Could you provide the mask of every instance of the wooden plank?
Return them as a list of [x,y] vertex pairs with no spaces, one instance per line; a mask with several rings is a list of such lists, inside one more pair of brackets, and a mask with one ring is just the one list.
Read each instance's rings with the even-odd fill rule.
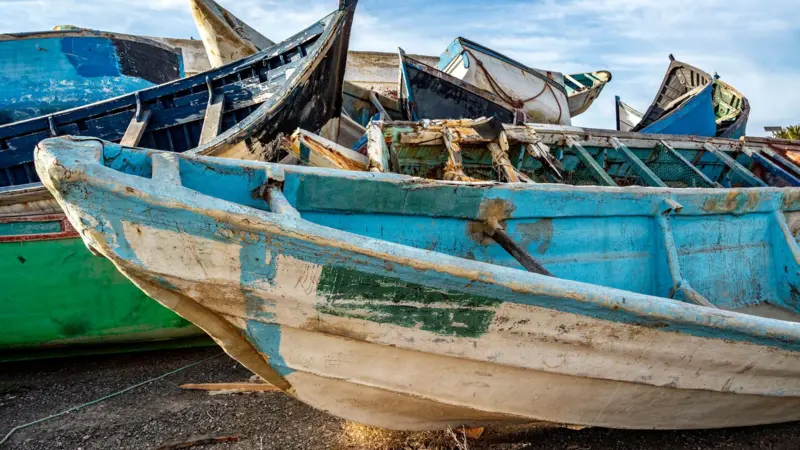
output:
[[654,173],[646,166],[644,162],[640,159],[626,146],[619,141],[616,137],[612,137],[611,141],[615,148],[636,173],[640,177],[651,187],[667,187],[667,185]]
[[152,179],[157,180],[163,183],[168,184],[181,185],[181,179],[179,167],[179,161],[176,154],[166,153],[154,153],[151,158],[152,166]]
[[131,120],[120,143],[122,146],[133,147],[137,147],[143,135],[152,116],[151,110],[144,110],[137,119],[136,113]]
[[452,132],[449,128],[445,127],[442,132],[445,146],[448,152],[448,161],[445,166],[444,177],[445,180],[456,181],[468,181],[468,178],[463,171],[463,163],[461,151],[461,148]]
[[199,145],[203,145],[209,142],[218,136],[220,128],[223,111],[225,95],[214,95],[212,99],[209,103],[206,109],[203,125],[199,142]]
[[596,181],[606,186],[617,186],[616,182],[605,171],[581,144],[572,136],[567,136],[566,141],[569,147],[575,150],[576,154],[583,164],[589,169]]
[[[763,146],[759,150],[768,156],[782,166],[786,170],[792,173],[796,177],[800,177],[800,168],[792,162],[786,159],[782,156],[767,146]],[[744,149],[752,152],[754,151],[748,148],[749,147],[744,147]]]
[[374,91],[370,91],[369,94],[370,101],[371,101],[378,111],[380,115],[380,119],[386,122],[391,122],[392,120],[388,113],[380,102],[377,96]]
[[229,382],[227,383],[212,383],[186,384],[180,385],[180,388],[192,390],[217,391],[230,391],[253,392],[260,392],[279,391],[278,388],[270,384],[264,383],[242,382]]
[[709,178],[701,171],[678,152],[670,146],[667,142],[662,140],[658,143],[663,147],[664,151],[668,152],[677,159],[685,166],[690,169],[693,173],[702,179],[702,180],[708,185],[704,187],[722,187],[717,183],[716,183]]
[[300,217],[300,214],[298,210],[294,208],[282,192],[280,187],[276,185],[266,184],[262,187],[262,198],[268,203],[271,212],[278,214],[282,214],[287,216]]
[[737,162],[730,156],[719,150],[709,143],[705,143],[703,148],[715,156],[732,171],[736,173],[741,178],[750,186],[755,187],[767,187],[767,184],[753,174],[746,168]]

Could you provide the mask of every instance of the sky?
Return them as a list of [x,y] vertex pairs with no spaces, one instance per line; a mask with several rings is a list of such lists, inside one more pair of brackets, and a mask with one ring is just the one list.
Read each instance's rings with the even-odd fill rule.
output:
[[[455,37],[464,36],[535,68],[570,73],[609,69],[614,78],[588,112],[573,119],[573,125],[600,128],[615,128],[614,95],[618,95],[627,103],[644,112],[654,97],[669,63],[668,54],[711,73],[715,72],[751,100],[748,135],[764,135],[763,126],[800,124],[800,92],[794,81],[800,79],[800,23],[796,18],[797,0],[538,0],[534,1],[412,0],[362,0],[358,6],[349,49],[396,52],[398,45],[409,53],[439,55]],[[43,31],[61,23],[108,31],[157,36],[199,38],[186,0],[1,0],[0,32]],[[226,8],[275,42],[296,33],[337,7],[337,0],[218,0]]]

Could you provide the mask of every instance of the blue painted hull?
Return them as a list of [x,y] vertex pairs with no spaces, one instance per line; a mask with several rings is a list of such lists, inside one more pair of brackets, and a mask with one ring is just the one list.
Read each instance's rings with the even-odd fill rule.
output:
[[712,99],[713,84],[709,84],[694,96],[689,99],[677,108],[641,130],[642,133],[665,134],[692,135],[706,137],[716,137],[717,130]]
[[184,75],[181,52],[143,38],[127,37],[96,32],[67,32],[41,33],[32,36],[20,35],[15,39],[0,41],[0,125],[49,114],[118,96],[177,79]]
[[[708,428],[800,420],[800,307],[796,294],[800,280],[800,250],[789,223],[800,211],[800,192],[797,188],[705,189],[582,187],[540,184],[444,183],[391,174],[362,173],[189,156],[123,148],[112,143],[61,138],[44,141],[37,150],[37,170],[87,244],[108,258],[149,295],[205,329],[234,357],[261,377],[304,402],[354,421],[405,430],[535,420],[624,428]],[[527,272],[514,254],[498,243],[498,228],[553,273],[553,277]]]

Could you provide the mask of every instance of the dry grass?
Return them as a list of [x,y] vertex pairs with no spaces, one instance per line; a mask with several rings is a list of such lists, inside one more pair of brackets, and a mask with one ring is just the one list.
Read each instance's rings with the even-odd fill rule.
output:
[[395,431],[372,427],[351,422],[345,422],[342,428],[342,432],[337,441],[337,446],[343,449],[376,450],[455,450],[460,448],[449,431],[409,432]]

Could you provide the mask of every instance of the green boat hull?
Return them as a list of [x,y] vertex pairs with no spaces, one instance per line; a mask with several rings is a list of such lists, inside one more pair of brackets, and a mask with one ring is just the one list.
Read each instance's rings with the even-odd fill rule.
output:
[[90,353],[107,353],[117,348],[124,352],[144,348],[211,344],[202,331],[144,294],[104,258],[92,255],[61,214],[0,219],[0,331],[0,361]]

